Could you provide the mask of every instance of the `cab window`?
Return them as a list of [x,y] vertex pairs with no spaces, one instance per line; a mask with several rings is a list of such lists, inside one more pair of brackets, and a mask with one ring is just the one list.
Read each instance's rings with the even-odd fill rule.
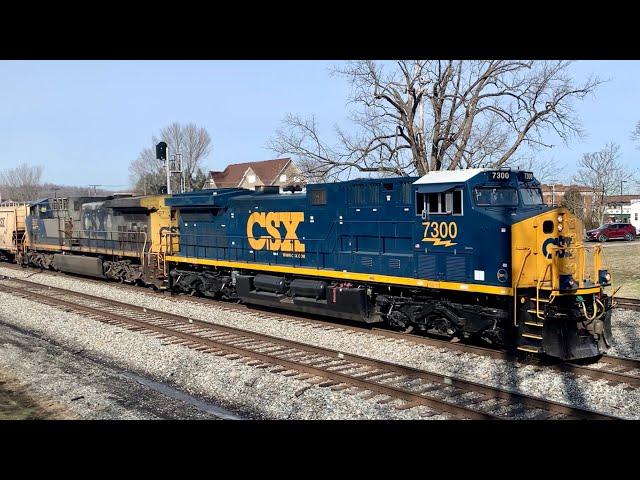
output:
[[476,187],[474,190],[475,203],[479,206],[518,206],[518,195],[516,189],[505,187]]
[[462,190],[457,189],[449,192],[429,193],[417,193],[416,200],[416,215],[421,215],[424,209],[430,214],[443,214],[462,215],[463,211]]
[[524,205],[539,205],[543,204],[543,200],[541,190],[538,188],[521,188],[520,191]]
[[315,190],[311,190],[311,204],[315,206],[320,205],[326,205],[327,202],[326,197],[326,190],[324,189],[313,189]]

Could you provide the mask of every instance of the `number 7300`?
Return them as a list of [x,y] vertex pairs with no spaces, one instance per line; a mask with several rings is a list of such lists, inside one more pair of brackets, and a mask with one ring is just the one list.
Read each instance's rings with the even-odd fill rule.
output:
[[457,237],[458,230],[456,222],[434,222],[425,223],[424,238],[454,239]]

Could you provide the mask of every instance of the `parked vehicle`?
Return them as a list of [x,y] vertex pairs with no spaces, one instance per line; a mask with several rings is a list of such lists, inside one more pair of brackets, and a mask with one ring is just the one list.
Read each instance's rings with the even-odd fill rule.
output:
[[624,223],[610,223],[601,226],[596,229],[590,230],[586,232],[587,240],[594,241],[605,242],[612,239],[623,239],[629,241],[635,240],[636,234],[636,229],[632,224]]

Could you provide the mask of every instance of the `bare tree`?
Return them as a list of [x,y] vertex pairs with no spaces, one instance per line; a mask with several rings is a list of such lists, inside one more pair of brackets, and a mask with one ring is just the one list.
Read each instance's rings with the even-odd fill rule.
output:
[[621,162],[620,145],[610,142],[600,151],[584,154],[579,163],[579,167],[573,179],[576,184],[589,187],[593,191],[592,216],[585,219],[586,223],[592,225],[599,224],[604,214],[606,196],[620,194],[621,187],[626,182],[633,181],[635,176],[634,172]]
[[[634,129],[631,134],[631,139],[636,142],[637,142],[637,148],[640,149],[640,121],[638,121]],[[635,186],[636,190],[640,190],[640,175],[637,175],[635,179]]]
[[585,214],[587,213],[585,210],[585,204],[584,199],[580,191],[575,187],[569,187],[564,194],[561,202],[561,206],[565,207],[576,216],[583,221],[585,221]]
[[602,81],[592,77],[577,85],[568,74],[569,61],[515,61],[499,60],[477,61],[434,61],[413,60],[393,62],[355,61],[334,69],[333,73],[347,78],[353,88],[350,99],[352,127],[349,132],[335,126],[337,141],[333,144],[322,139],[314,117],[307,118],[289,114],[267,146],[277,153],[293,157],[309,178],[326,180],[341,177],[353,171],[391,175],[422,174],[432,170],[465,168],[479,166],[499,166],[518,159],[517,154],[524,145],[535,150],[554,146],[545,139],[548,133],[555,133],[564,143],[583,133],[580,123],[573,110],[573,102],[593,92]]
[[131,180],[134,187],[137,192],[145,194],[155,194],[160,192],[162,187],[166,185],[166,177],[164,163],[155,158],[155,146],[159,141],[155,136],[152,139],[153,148],[144,148],[135,160],[131,162],[129,168]]
[[543,183],[557,183],[564,173],[567,164],[562,164],[551,157],[545,158],[532,156],[530,157],[524,157],[509,159],[504,165],[519,169],[533,172],[536,179]]
[[639,120],[631,134],[631,139],[639,143],[638,146],[639,150],[640,148],[640,122]]
[[43,170],[43,166],[34,166],[26,164],[21,164],[13,169],[8,169],[0,172],[0,189],[2,190],[3,198],[7,200],[20,201],[28,201],[37,199],[40,189],[40,182]]
[[167,143],[170,155],[181,152],[185,177],[186,188],[190,190],[198,186],[204,173],[202,163],[211,151],[211,138],[207,130],[192,123],[184,125],[174,122],[160,130],[160,138],[152,136],[152,147],[143,149],[138,156],[130,165],[131,180],[137,190],[141,192],[154,193],[167,183],[164,171],[164,163],[155,159],[155,145],[162,140]]

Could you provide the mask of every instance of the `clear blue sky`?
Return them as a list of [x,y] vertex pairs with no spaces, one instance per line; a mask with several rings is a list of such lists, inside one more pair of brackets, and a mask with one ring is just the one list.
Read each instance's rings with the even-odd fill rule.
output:
[[[330,134],[334,123],[347,124],[345,100],[350,89],[343,79],[330,76],[327,68],[339,62],[311,61],[0,61],[0,170],[22,162],[44,165],[44,181],[77,185],[99,184],[112,185],[129,185],[128,164],[161,128],[172,121],[193,122],[208,129],[212,136],[213,150],[205,165],[210,169],[221,169],[229,163],[273,158],[273,153],[264,147],[286,113],[315,114],[323,132]],[[578,79],[593,73],[612,80],[600,88],[595,96],[578,104],[578,110],[588,135],[586,139],[567,148],[560,143],[556,148],[542,154],[568,164],[565,175],[571,176],[571,167],[583,153],[600,149],[608,140],[621,144],[624,162],[637,169],[640,152],[629,139],[630,132],[640,117],[640,61],[580,61],[571,68]]]

